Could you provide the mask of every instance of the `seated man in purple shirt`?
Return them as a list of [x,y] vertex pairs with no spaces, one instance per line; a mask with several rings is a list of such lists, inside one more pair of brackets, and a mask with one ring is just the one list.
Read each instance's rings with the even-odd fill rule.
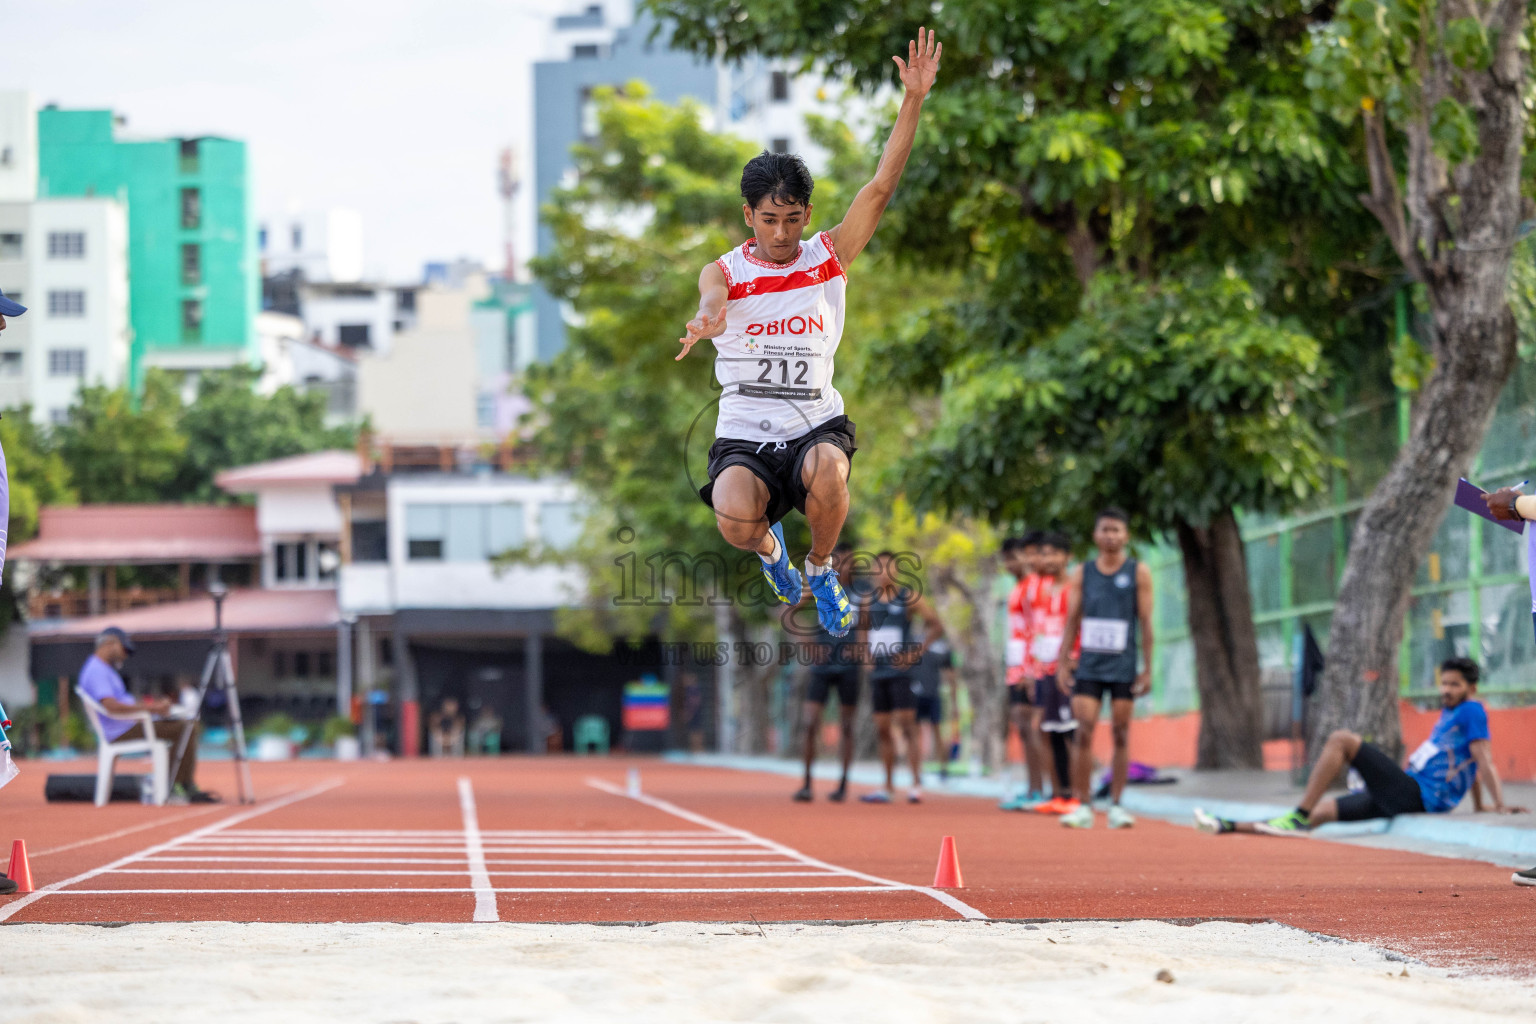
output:
[[[94,654],[86,661],[79,675],[79,689],[112,713],[131,713],[146,710],[159,717],[168,714],[175,703],[164,697],[148,697],[138,701],[128,692],[119,670],[136,647],[123,630],[115,626],[106,628],[97,638]],[[174,780],[175,793],[194,803],[219,802],[216,795],[199,789],[195,783],[199,723],[194,720],[157,718],[154,725],[155,739],[169,741],[173,757],[184,732],[190,730],[185,753]],[[102,716],[100,724],[109,741],[145,739],[143,723]]]

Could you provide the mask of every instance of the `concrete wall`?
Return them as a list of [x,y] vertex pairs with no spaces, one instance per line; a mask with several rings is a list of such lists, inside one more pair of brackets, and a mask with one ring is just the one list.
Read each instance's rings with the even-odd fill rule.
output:
[[37,150],[37,122],[35,100],[29,92],[17,90],[0,90],[0,202],[31,201],[36,195],[38,169]]
[[358,354],[358,414],[371,417],[375,433],[397,444],[449,442],[477,437],[476,406],[479,378],[475,333],[468,318],[472,296],[467,292],[423,289],[417,296],[417,327],[397,334],[389,355]]

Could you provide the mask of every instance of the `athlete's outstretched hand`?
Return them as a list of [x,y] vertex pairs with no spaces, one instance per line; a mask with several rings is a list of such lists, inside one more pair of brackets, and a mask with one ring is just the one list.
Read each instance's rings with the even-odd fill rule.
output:
[[905,62],[898,55],[892,58],[899,68],[899,77],[906,91],[920,97],[926,96],[934,84],[942,54],[942,44],[937,43],[935,34],[920,26],[918,38],[914,41],[909,41],[909,53]]
[[674,360],[679,361],[688,355],[694,345],[701,340],[717,337],[724,332],[726,325],[726,309],[723,305],[718,314],[712,317],[702,313],[685,325],[685,336],[679,339],[682,349]]

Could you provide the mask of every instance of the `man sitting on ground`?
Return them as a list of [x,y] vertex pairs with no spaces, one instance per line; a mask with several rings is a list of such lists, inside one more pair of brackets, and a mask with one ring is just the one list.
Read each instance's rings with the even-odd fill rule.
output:
[[[96,639],[95,652],[82,667],[78,683],[80,690],[112,714],[132,714],[148,710],[154,717],[154,738],[169,743],[173,755],[181,744],[183,733],[189,731],[184,754],[174,779],[173,796],[195,803],[211,803],[220,801],[217,795],[199,789],[195,782],[200,725],[196,719],[167,719],[176,703],[167,697],[147,697],[138,701],[130,694],[119,671],[136,647],[123,630],[114,626],[103,630]],[[109,742],[145,739],[143,723],[104,716],[100,718],[101,729]]]
[[[1303,835],[1311,828],[1334,821],[1355,821],[1413,813],[1443,813],[1453,810],[1479,778],[1487,788],[1497,813],[1521,813],[1523,808],[1505,806],[1500,781],[1491,756],[1491,743],[1486,710],[1475,698],[1480,672],[1476,663],[1467,658],[1450,658],[1440,665],[1439,686],[1443,709],[1430,737],[1412,754],[1404,771],[1385,752],[1350,731],[1335,731],[1328,739],[1311,774],[1303,799],[1293,811],[1264,822],[1235,822],[1195,810],[1197,828],[1215,834],[1238,832],[1283,836]],[[1323,793],[1347,765],[1354,767],[1366,785],[1365,791],[1323,799]]]

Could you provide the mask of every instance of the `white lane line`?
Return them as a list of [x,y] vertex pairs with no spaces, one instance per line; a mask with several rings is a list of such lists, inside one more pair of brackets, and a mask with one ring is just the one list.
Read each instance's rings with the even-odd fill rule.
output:
[[108,833],[50,848],[29,852],[29,858],[34,859],[80,848],[102,842],[124,837],[142,831],[163,827],[185,819],[207,815],[225,808],[214,805],[186,812],[157,821],[147,822]]
[[907,890],[929,896],[967,919],[987,920],[987,915],[949,894],[931,887],[913,885],[834,865],[809,856],[788,846],[741,829],[729,826],[666,801],[641,793],[632,793],[623,788],[599,779],[588,779],[588,785],[611,794],[640,802],[701,826],[757,843],[766,848],[809,865],[827,869],[851,877],[858,878],[890,888]]
[[[463,870],[418,869],[414,870],[380,870],[369,868],[310,868],[302,869],[280,868],[211,868],[198,870],[129,867],[107,872],[114,875],[210,875],[331,875],[436,876],[463,877]],[[631,871],[495,870],[488,870],[489,877],[638,877],[707,879],[745,877],[844,877],[840,873],[814,869],[794,870],[695,872]]]
[[[156,856],[142,859],[147,863],[181,863],[194,864],[217,863],[355,864],[460,864],[462,857],[447,858],[255,857],[190,857]],[[554,865],[575,866],[636,867],[642,866],[693,867],[770,867],[781,863],[787,865],[801,862],[786,859],[778,861],[772,860],[687,861],[667,860],[594,860],[517,858],[499,859],[488,857],[487,864],[494,866]],[[182,868],[185,872],[196,873],[196,869]]]
[[499,920],[495,895],[488,873],[485,852],[480,831],[471,783],[467,777],[460,777],[457,784],[463,821],[463,841],[468,861],[471,884],[475,893],[475,906],[473,916],[474,922],[494,922]]
[[[870,892],[890,892],[894,887],[887,885],[857,886],[673,888],[642,887],[556,888],[534,887],[496,887],[490,891],[497,893],[538,894],[546,893],[569,894],[703,894]],[[426,888],[416,887],[380,888],[315,888],[295,889],[273,888],[121,889],[72,889],[59,891],[58,895],[84,895],[103,896],[126,895],[250,894],[292,895],[299,894],[410,893],[439,894],[476,893],[482,891],[476,888],[459,887]]]
[[[482,841],[487,847],[520,848],[549,848],[607,846],[624,849],[678,848],[714,849],[753,845],[732,837],[716,837],[706,840],[635,840],[623,839],[503,840],[487,839],[482,834]],[[330,837],[285,840],[265,838],[250,839],[236,835],[211,837],[198,843],[203,846],[259,846],[263,848],[314,844],[349,845],[375,845],[383,847],[439,847],[452,848],[462,844],[462,836],[446,837],[441,840],[394,840],[365,837],[354,838]]]
[[[756,857],[772,855],[759,847],[746,846],[722,848],[677,849],[614,849],[599,847],[559,848],[531,847],[493,847],[482,844],[481,848],[488,853],[551,855],[555,854],[596,855],[616,857],[655,856],[690,857],[731,856]],[[283,846],[233,844],[229,845],[193,844],[186,852],[235,853],[354,853],[442,854],[464,850],[462,839],[457,845],[437,847],[345,846],[331,845]]]
[[[499,830],[481,830],[482,837],[488,840],[510,838],[571,838],[576,839],[597,838],[718,838],[717,834],[700,829],[661,831],[607,830],[572,831]],[[373,830],[369,829],[297,830],[237,829],[228,833],[233,836],[318,838],[331,837],[395,837],[454,840],[460,838],[461,832],[453,830]]]
[[0,923],[31,904],[52,893],[73,892],[65,887],[91,879],[139,860],[177,847],[180,843],[194,840],[270,812],[274,811],[343,785],[343,779],[333,779],[255,808],[234,814],[224,819],[165,842],[147,848],[59,882],[52,883],[0,908]]

